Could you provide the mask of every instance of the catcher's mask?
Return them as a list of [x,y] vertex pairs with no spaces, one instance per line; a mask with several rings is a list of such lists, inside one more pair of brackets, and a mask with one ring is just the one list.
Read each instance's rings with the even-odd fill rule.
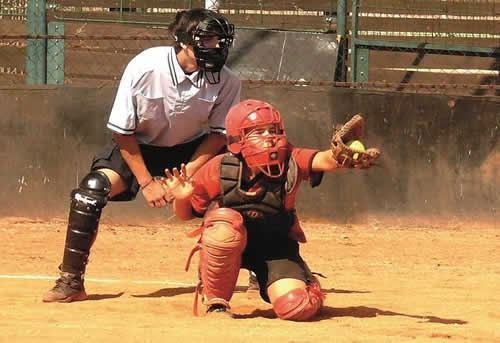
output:
[[273,178],[279,178],[284,174],[286,161],[288,156],[288,144],[281,115],[273,106],[265,102],[257,100],[245,100],[231,108],[226,118],[226,127],[228,139],[228,150],[234,154],[241,154],[246,163],[250,167],[256,167],[267,176]]
[[198,67],[207,73],[207,79],[209,83],[220,83],[220,72],[224,65],[228,57],[229,49],[232,45],[234,37],[234,25],[229,22],[224,16],[216,12],[208,10],[203,10],[203,17],[191,33],[183,32],[176,32],[175,37],[177,41],[189,44],[193,46],[194,53]]

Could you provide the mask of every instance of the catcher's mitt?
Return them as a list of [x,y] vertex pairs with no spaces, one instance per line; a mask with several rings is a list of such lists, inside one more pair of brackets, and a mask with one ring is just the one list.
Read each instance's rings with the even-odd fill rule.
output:
[[347,142],[360,139],[363,136],[365,124],[364,119],[361,115],[357,114],[352,117],[352,118],[333,134],[331,142],[331,148],[333,157],[341,166],[351,168],[367,168],[374,164],[374,162],[380,155],[380,151],[376,148],[371,148],[364,150],[354,148],[347,145]]

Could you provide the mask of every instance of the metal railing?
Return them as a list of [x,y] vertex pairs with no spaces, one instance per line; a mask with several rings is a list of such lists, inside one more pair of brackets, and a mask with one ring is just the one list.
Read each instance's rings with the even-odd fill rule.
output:
[[357,83],[378,82],[379,84],[390,83],[399,84],[397,89],[404,89],[409,83],[481,85],[490,86],[498,93],[497,87],[500,83],[500,9],[497,1],[447,1],[445,8],[437,2],[434,8],[420,9],[416,1],[399,2],[399,6],[388,6],[396,1],[373,1],[353,0],[351,16],[350,67],[350,81]]
[[[228,61],[239,60],[252,73],[240,73],[241,79],[254,83],[282,82],[301,85],[328,84],[341,87],[377,88],[413,91],[429,90],[435,92],[456,91],[478,95],[489,93],[499,94],[500,46],[500,7],[495,0],[447,1],[445,5],[440,1],[397,0],[303,1],[289,2],[285,1],[224,1],[218,9],[231,18],[241,32],[249,30],[243,38],[235,40],[239,50],[236,57]],[[0,0],[0,83],[98,84],[117,83],[128,60],[141,51],[152,46],[173,44],[166,29],[178,9],[203,6],[202,1],[112,1],[92,2],[96,7],[85,7],[86,2],[82,0],[34,0],[14,1]],[[269,66],[280,66],[280,74],[261,69],[264,61],[269,61]],[[294,69],[291,73],[282,68],[287,62]],[[169,7],[154,7],[168,2]]]

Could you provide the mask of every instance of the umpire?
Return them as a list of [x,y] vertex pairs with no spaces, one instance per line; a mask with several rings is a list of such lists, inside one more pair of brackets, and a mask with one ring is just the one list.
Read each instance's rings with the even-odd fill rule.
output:
[[187,172],[190,176],[225,146],[225,117],[230,108],[240,100],[241,81],[224,65],[234,36],[234,27],[224,16],[204,8],[178,12],[170,28],[176,42],[175,46],[150,48],[142,52],[130,61],[123,73],[107,125],[112,132],[113,141],[94,157],[89,172],[72,192],[65,246],[59,277],[54,286],[43,298],[43,302],[69,302],[87,299],[84,284],[84,275],[92,244],[96,239],[101,211],[109,201],[132,201],[140,190],[149,207],[162,208],[170,201],[169,194],[154,177],[163,176],[166,168],[170,169],[186,162]]

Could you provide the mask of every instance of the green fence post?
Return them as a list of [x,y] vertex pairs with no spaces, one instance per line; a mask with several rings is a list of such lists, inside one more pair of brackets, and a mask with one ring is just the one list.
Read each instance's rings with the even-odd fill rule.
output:
[[346,33],[347,11],[347,0],[338,0],[337,3],[337,39],[339,39],[339,37],[345,37]]
[[356,56],[357,48],[356,43],[358,27],[358,10],[357,12],[358,0],[352,0],[352,24],[351,33],[351,81],[356,83],[357,61]]
[[[46,84],[46,38],[41,38],[39,39],[28,39],[26,51],[26,83],[31,85],[36,84]],[[27,9],[27,30],[29,35],[47,35],[46,16],[46,0],[28,0]]]
[[369,61],[369,48],[365,46],[361,47],[358,46],[358,30],[359,26],[358,21],[358,0],[352,0],[352,16],[351,55],[351,62],[352,66],[351,71],[351,78],[352,82],[364,82],[368,81]]
[[[64,84],[64,48],[65,40],[62,38],[56,38],[52,39],[48,39],[47,46],[47,77],[46,75],[47,84],[53,84],[60,85]],[[48,25],[48,34],[56,36],[64,36],[64,22],[49,22]]]
[[345,82],[347,77],[347,70],[348,48],[348,43],[346,34],[347,16],[347,0],[337,0],[337,41],[338,49],[336,65],[334,78],[336,82],[337,81]]
[[355,70],[353,70],[353,78],[354,78],[353,82],[368,82],[369,58],[369,54],[370,50],[366,47],[357,47],[352,57],[356,66]]
[[120,0],[120,5],[119,16],[119,20],[122,21],[123,21],[123,0]]

